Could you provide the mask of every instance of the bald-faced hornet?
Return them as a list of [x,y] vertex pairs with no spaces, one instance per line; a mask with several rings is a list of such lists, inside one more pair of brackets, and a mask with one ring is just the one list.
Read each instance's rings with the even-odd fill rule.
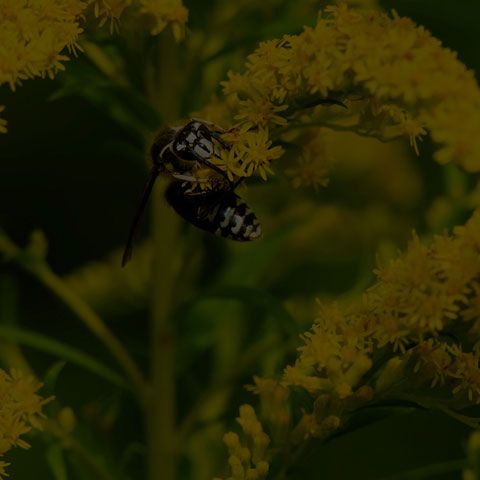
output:
[[[150,154],[153,164],[129,233],[122,261],[122,267],[126,264],[131,256],[134,235],[157,177],[160,173],[171,177],[173,181],[166,190],[166,200],[182,218],[199,228],[223,237],[238,241],[250,241],[261,237],[261,227],[255,215],[234,191],[243,179],[242,177],[234,182],[230,181],[224,171],[211,161],[215,158],[220,158],[219,149],[230,150],[231,146],[220,136],[227,131],[209,122],[198,119],[192,119],[183,126],[163,128],[156,136],[150,150]],[[191,172],[197,162],[215,171],[218,175],[207,178],[198,178]],[[194,188],[194,183],[206,183],[209,187],[204,189]]]

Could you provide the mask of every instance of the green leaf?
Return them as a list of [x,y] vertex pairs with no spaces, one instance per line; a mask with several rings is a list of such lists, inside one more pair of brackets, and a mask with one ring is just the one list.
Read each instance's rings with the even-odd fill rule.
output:
[[329,440],[361,428],[389,417],[400,415],[410,414],[419,410],[425,410],[421,406],[409,401],[396,401],[387,403],[363,407],[353,412],[348,420],[342,428],[329,438]]
[[215,282],[215,286],[226,285],[235,285],[252,286],[257,282],[260,276],[274,260],[278,252],[289,238],[291,232],[296,225],[292,223],[271,235],[265,237],[255,243],[249,244],[247,248],[235,255],[225,268],[219,275]]
[[0,338],[25,345],[62,358],[76,365],[86,369],[120,387],[126,388],[128,384],[124,378],[119,374],[94,358],[75,348],[53,339],[47,336],[31,331],[10,326],[1,325],[0,328]]
[[[226,348],[229,356],[236,347],[241,349],[238,353],[245,365],[249,364],[247,359],[263,352],[262,356],[263,368],[274,371],[278,362],[282,363],[287,350],[293,349],[292,343],[296,340],[301,329],[279,299],[272,295],[259,289],[239,286],[228,286],[209,290],[183,304],[175,313],[175,322],[182,333],[182,341],[179,347],[179,369],[185,372],[201,359],[205,360],[204,352],[215,352],[222,357],[219,349]],[[246,332],[255,330],[256,334],[248,337]],[[221,362],[225,367],[225,358]],[[258,319],[262,319],[260,327]],[[230,345],[231,340],[236,346]],[[240,307],[246,306],[246,310]]]
[[56,444],[52,444],[47,448],[46,457],[46,461],[52,472],[55,480],[67,480],[68,476],[62,449]]
[[280,326],[288,335],[298,335],[300,332],[299,326],[295,320],[284,306],[280,299],[266,292],[256,288],[232,285],[218,288],[202,293],[202,295],[193,300],[192,303],[200,301],[208,298],[229,299],[237,300],[248,305],[252,305],[260,308],[274,318],[276,324]]
[[45,375],[43,380],[43,384],[42,393],[47,397],[53,395],[55,391],[55,387],[58,377],[60,373],[63,369],[66,364],[66,360],[59,360],[52,365],[47,371]]
[[437,476],[461,470],[466,466],[466,460],[463,459],[459,460],[454,460],[443,462],[433,464],[399,473],[380,479],[382,480],[418,480],[430,478],[437,478]]
[[158,113],[141,92],[131,88],[118,85],[102,75],[90,65],[78,61],[70,64],[68,69],[57,77],[63,83],[63,87],[50,97],[52,101],[62,97],[72,95],[78,95],[86,99],[117,123],[133,133],[137,133],[141,139],[146,130],[154,130],[160,125],[161,119]]

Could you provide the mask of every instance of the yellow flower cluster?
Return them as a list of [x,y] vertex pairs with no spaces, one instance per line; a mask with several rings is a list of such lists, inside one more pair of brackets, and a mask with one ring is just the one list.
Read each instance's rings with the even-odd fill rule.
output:
[[[435,237],[430,246],[422,246],[417,237],[413,238],[405,254],[376,270],[378,280],[365,294],[361,303],[347,313],[337,305],[319,304],[319,313],[310,331],[302,335],[303,342],[296,363],[286,367],[280,382],[272,379],[254,377],[255,385],[247,387],[260,397],[260,417],[267,427],[273,443],[271,452],[288,444],[294,448],[311,437],[325,440],[348,423],[353,413],[363,406],[387,400],[407,400],[421,405],[450,411],[480,403],[480,210],[477,210],[465,226],[455,228],[453,236],[444,235]],[[293,389],[308,393],[313,401],[313,411],[291,412],[289,404]]]
[[[40,385],[35,385],[32,378],[25,378],[13,369],[10,376],[5,371],[0,369],[0,459],[11,447],[18,446],[28,449],[31,446],[20,437],[32,428],[42,429],[42,425],[39,419],[43,417],[42,410],[42,406],[52,399],[44,399],[36,393]],[[0,460],[0,476],[6,475],[5,468],[9,464]]]
[[[226,480],[260,480],[266,477],[269,471],[268,454],[267,450],[270,442],[269,436],[264,432],[261,424],[257,418],[254,410],[250,405],[246,404],[240,407],[240,415],[236,420],[242,426],[243,435],[246,437],[248,446],[243,446],[237,433],[229,432],[224,435],[224,442],[228,449],[229,453],[229,463],[232,475]],[[218,478],[213,480],[222,480]]]
[[470,434],[466,447],[467,459],[467,464],[463,471],[462,480],[477,480],[480,476],[480,430],[476,430]]
[[153,36],[161,32],[168,24],[172,24],[173,33],[176,40],[179,41],[184,38],[185,32],[185,25],[188,19],[188,10],[183,5],[181,0],[140,0],[141,12],[151,16],[155,22],[151,32]]
[[[78,43],[78,37],[83,31],[80,25],[85,19],[84,14],[87,7],[93,3],[94,13],[102,25],[109,20],[111,32],[118,29],[118,22],[125,8],[133,4],[140,8],[141,13],[148,15],[153,21],[152,34],[158,34],[168,23],[172,23],[174,35],[178,40],[183,38],[184,26],[188,16],[188,12],[179,0],[0,0],[0,85],[8,83],[12,91],[23,80],[35,77],[52,78],[59,71],[65,69],[64,62],[69,60],[67,53],[76,55],[76,50],[82,50]],[[6,133],[6,121],[0,118],[0,133]],[[5,107],[0,106],[0,113]]]
[[[469,171],[480,171],[480,138],[475,131],[480,122],[480,91],[473,75],[457,58],[455,53],[441,46],[441,42],[422,27],[416,26],[410,19],[398,17],[394,12],[392,17],[381,12],[349,9],[346,5],[328,7],[320,13],[316,27],[306,27],[302,33],[264,42],[248,58],[245,74],[228,72],[228,80],[222,83],[227,100],[223,111],[217,108],[216,118],[225,118],[225,108],[238,120],[240,129],[267,132],[269,128],[273,140],[281,138],[286,131],[299,130],[305,125],[318,125],[388,140],[406,136],[418,154],[417,140],[429,131],[439,148],[435,155],[439,162],[454,161]],[[325,107],[325,99],[341,100],[349,108]]]
[[234,175],[242,177],[247,177],[258,171],[265,181],[268,173],[273,174],[270,164],[272,160],[280,157],[283,153],[283,149],[279,146],[271,147],[272,142],[269,138],[268,129],[260,127],[255,131],[249,131],[249,124],[245,124],[241,128],[232,130],[224,136],[224,139],[232,145],[231,149],[227,152],[224,148],[220,151],[224,167],[232,181]]
[[23,80],[39,76],[43,78],[47,75],[52,78],[57,71],[65,69],[62,62],[69,60],[67,56],[61,53],[65,46],[71,54],[79,47],[77,43],[79,34],[83,31],[78,24],[87,3],[81,0],[0,0],[0,84],[8,83],[11,89],[15,91],[15,86]]
[[100,26],[102,26],[108,21],[110,21],[110,32],[119,31],[119,21],[124,9],[131,5],[132,0],[87,0],[88,4],[94,3],[94,13],[95,17],[100,19]]
[[303,145],[301,154],[296,158],[296,165],[285,170],[285,173],[292,178],[292,184],[295,189],[301,186],[309,187],[312,186],[317,193],[319,187],[326,187],[329,183],[329,164],[333,162],[330,142],[327,139],[323,128],[307,128],[303,129],[297,141]]
[[260,396],[260,416],[267,426],[273,441],[277,443],[282,443],[288,440],[287,436],[290,428],[291,420],[291,415],[288,406],[288,402],[290,395],[289,389],[279,384],[274,379],[264,378],[254,376],[254,385],[248,385],[247,389]]
[[[282,385],[299,387],[315,397],[315,425],[308,428],[319,436],[323,435],[321,420],[332,422],[332,416],[338,416],[338,427],[343,413],[367,401],[392,392],[392,385],[403,384],[403,390],[395,390],[396,394],[415,396],[415,386],[423,385],[446,388],[453,402],[467,404],[480,403],[480,314],[480,210],[464,226],[455,228],[453,237],[447,235],[437,236],[429,247],[423,246],[415,236],[405,255],[376,270],[378,281],[364,295],[362,305],[350,314],[346,314],[337,306],[320,305],[320,313],[311,330],[303,335],[304,345],[294,366],[286,366]],[[375,382],[370,374],[374,358],[378,358],[381,350],[389,361],[384,365],[383,372]],[[456,341],[446,341],[438,335],[447,330]]]
[[[4,119],[0,118],[0,133],[6,133],[7,131],[6,124],[7,126],[7,121]],[[5,106],[0,106],[0,113],[4,111],[5,110]]]

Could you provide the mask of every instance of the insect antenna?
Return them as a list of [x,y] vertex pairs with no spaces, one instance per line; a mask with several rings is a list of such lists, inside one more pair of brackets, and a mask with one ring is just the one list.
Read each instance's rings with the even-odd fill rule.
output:
[[133,242],[135,233],[138,226],[145,210],[146,205],[154,184],[159,172],[158,168],[153,167],[150,172],[148,178],[141,196],[140,202],[137,208],[129,233],[126,245],[122,259],[122,266],[123,268],[130,259],[132,255]]

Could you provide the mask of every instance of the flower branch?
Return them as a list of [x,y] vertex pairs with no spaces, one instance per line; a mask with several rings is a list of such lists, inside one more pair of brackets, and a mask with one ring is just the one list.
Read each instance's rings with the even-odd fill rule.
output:
[[0,251],[4,256],[5,260],[14,262],[36,278],[48,288],[73,311],[89,330],[101,340],[123,368],[133,384],[141,402],[145,402],[145,381],[142,373],[127,351],[102,320],[88,305],[69,288],[61,278],[52,271],[44,259],[45,251],[44,238],[37,233],[33,235],[33,242],[23,251],[11,241],[4,232],[0,232]]

